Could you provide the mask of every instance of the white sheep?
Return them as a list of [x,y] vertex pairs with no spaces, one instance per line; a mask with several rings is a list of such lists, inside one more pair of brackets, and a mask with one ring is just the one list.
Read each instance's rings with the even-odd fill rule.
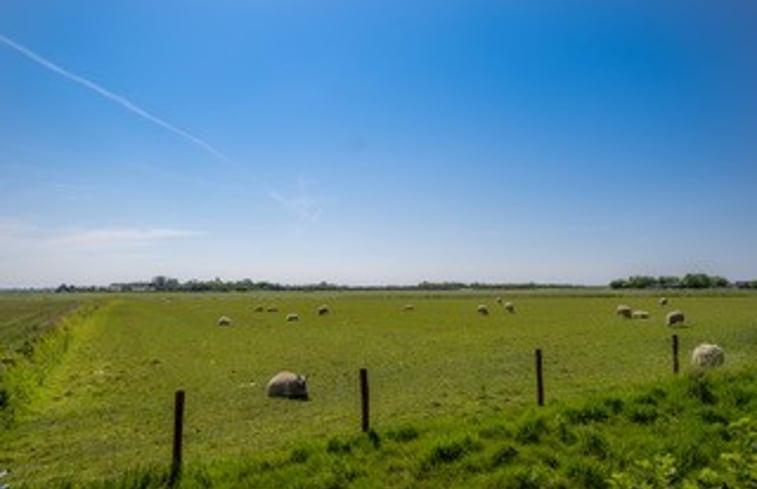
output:
[[695,367],[702,368],[708,368],[718,366],[724,364],[725,356],[723,349],[717,345],[704,343],[699,345],[693,350],[692,357],[692,363]]
[[616,314],[625,318],[631,318],[632,316],[632,310],[630,306],[626,305],[618,305],[616,308]]
[[685,319],[684,315],[680,310],[675,310],[667,314],[666,318],[666,322],[667,326],[671,327],[677,324],[683,324]]
[[287,371],[281,371],[271,378],[266,387],[266,392],[269,397],[280,397],[294,399],[307,400],[308,396],[306,376]]

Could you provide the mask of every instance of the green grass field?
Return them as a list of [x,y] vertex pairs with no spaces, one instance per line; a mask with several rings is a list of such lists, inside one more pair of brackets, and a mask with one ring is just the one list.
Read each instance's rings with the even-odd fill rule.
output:
[[[284,450],[302,443],[353,434],[359,430],[358,367],[368,367],[371,384],[373,426],[380,429],[497,416],[515,417],[534,402],[533,350],[543,348],[547,402],[573,402],[599,393],[620,395],[642,384],[671,377],[670,330],[664,326],[664,313],[675,308],[686,312],[686,325],[676,330],[681,342],[681,360],[685,371],[691,349],[700,342],[715,342],[727,350],[726,372],[753,366],[757,357],[757,294],[672,296],[667,308],[659,307],[656,295],[622,295],[494,292],[484,295],[469,293],[398,293],[161,295],[139,294],[94,298],[101,306],[72,320],[70,345],[10,427],[0,435],[0,467],[12,470],[9,482],[25,481],[40,486],[61,478],[87,480],[117,475],[132,467],[170,462],[173,394],[177,388],[186,390],[185,460],[189,463],[211,463],[271,450]],[[282,368],[309,375],[310,402],[267,399],[263,393],[267,380]],[[36,297],[0,300],[0,341],[15,337],[26,313],[47,302]],[[626,320],[615,316],[614,309],[619,302],[652,312],[649,320]],[[517,313],[509,314],[493,300],[497,294],[516,303]],[[215,324],[221,314],[233,318],[232,326],[223,329]],[[484,318],[475,312],[478,303],[487,303],[492,314]],[[319,318],[316,306],[329,303],[333,313]],[[278,312],[253,312],[256,305],[278,306]],[[299,313],[300,321],[288,324],[283,318],[290,312]],[[402,311],[405,303],[415,304],[415,311]]]

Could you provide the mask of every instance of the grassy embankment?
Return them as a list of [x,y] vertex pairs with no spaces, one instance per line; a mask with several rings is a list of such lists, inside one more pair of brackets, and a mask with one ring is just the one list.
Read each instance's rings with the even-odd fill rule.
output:
[[61,297],[37,294],[1,294],[0,299],[0,428],[8,427],[18,410],[27,406],[49,372],[58,364],[70,341],[70,318],[65,318],[82,305],[81,298]]

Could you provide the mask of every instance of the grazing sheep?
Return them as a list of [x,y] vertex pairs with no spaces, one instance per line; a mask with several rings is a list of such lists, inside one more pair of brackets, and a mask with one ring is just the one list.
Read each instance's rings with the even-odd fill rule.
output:
[[322,305],[317,308],[317,314],[321,316],[326,315],[330,313],[330,308],[326,305]]
[[269,397],[281,397],[291,399],[308,400],[308,394],[306,380],[305,376],[287,371],[281,371],[271,378],[266,387],[266,392]]
[[668,299],[665,297],[663,297],[659,299],[659,302],[660,306],[666,306],[668,303]]
[[254,308],[254,312],[262,312],[264,311],[264,307],[261,305],[259,305]]
[[295,313],[291,313],[286,316],[286,320],[287,322],[291,322],[298,321],[299,319],[299,315]]
[[265,310],[268,312],[277,312],[280,310],[276,307],[269,307]]
[[666,322],[667,326],[671,327],[677,324],[684,322],[684,315],[680,310],[675,310],[667,314],[666,318]]
[[641,310],[637,310],[632,312],[632,318],[635,319],[648,319],[649,317],[649,312],[647,311]]
[[693,350],[692,357],[692,363],[695,367],[702,368],[708,368],[723,365],[725,358],[724,350],[717,345],[704,343],[699,345]]
[[503,300],[501,297],[496,297],[495,301],[499,304],[502,304]]
[[412,304],[406,304],[403,306],[403,310],[406,311],[413,311],[415,308],[416,307]]
[[218,320],[217,322],[218,326],[230,326],[231,324],[231,320],[229,317],[225,316],[221,316]]
[[513,303],[511,302],[506,302],[504,305],[504,309],[509,312],[512,313],[516,312],[515,311],[515,307]]
[[616,314],[625,318],[631,318],[632,316],[632,310],[630,306],[624,305],[618,305],[616,309]]
[[487,306],[483,304],[481,304],[477,306],[477,312],[482,315],[485,316],[489,314],[489,311]]

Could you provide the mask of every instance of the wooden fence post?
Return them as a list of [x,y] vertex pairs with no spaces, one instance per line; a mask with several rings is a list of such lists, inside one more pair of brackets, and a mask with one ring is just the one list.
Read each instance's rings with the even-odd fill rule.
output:
[[677,334],[672,334],[672,351],[673,373],[676,374],[679,372],[679,360],[678,355],[679,345],[678,338]]
[[543,406],[544,404],[543,374],[542,367],[542,353],[541,349],[535,349],[535,356],[536,378],[537,384],[536,388],[537,406]]
[[369,390],[367,370],[366,368],[361,368],[360,371],[361,404],[362,408],[362,432],[368,432],[370,428],[369,419]]
[[173,445],[173,453],[171,471],[171,486],[178,480],[181,472],[182,458],[182,443],[183,421],[185,393],[182,389],[175,392],[174,428]]

